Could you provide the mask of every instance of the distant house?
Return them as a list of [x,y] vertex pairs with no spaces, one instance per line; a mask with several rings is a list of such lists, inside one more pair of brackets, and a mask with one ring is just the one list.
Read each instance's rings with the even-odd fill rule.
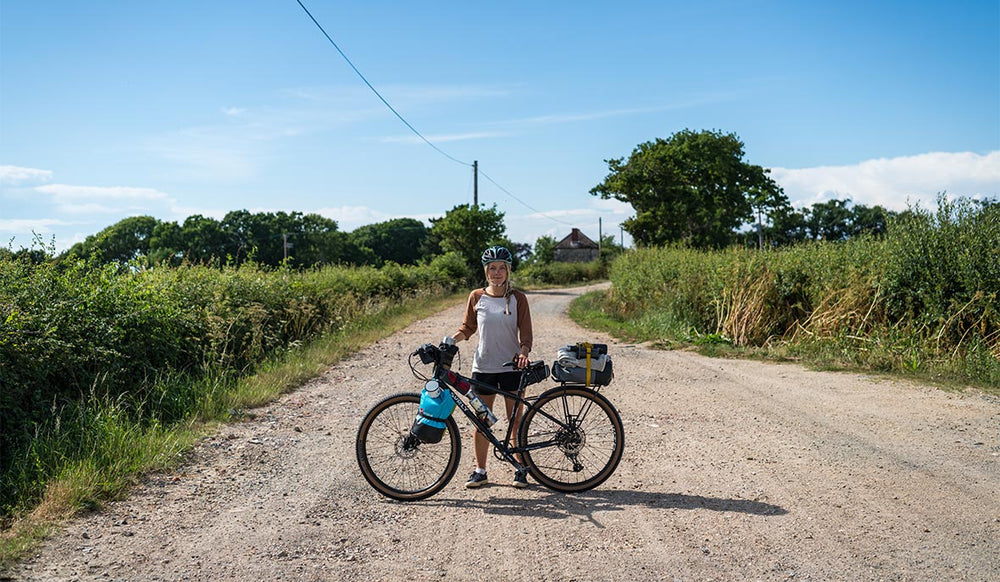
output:
[[571,233],[554,246],[554,260],[558,262],[586,262],[593,261],[598,259],[600,250],[599,245],[589,238],[578,229],[573,228]]

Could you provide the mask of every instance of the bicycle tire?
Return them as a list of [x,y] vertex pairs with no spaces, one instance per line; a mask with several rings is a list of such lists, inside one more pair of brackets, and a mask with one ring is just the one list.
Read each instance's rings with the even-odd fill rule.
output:
[[442,490],[455,475],[461,455],[460,435],[456,421],[451,416],[445,421],[446,427],[440,443],[422,443],[409,433],[419,407],[420,395],[416,393],[400,393],[388,397],[375,404],[363,418],[356,437],[356,454],[361,472],[367,482],[384,496],[401,501],[415,501],[427,498]]
[[[586,491],[599,485],[611,476],[621,460],[624,450],[624,429],[620,415],[607,398],[586,387],[555,387],[540,395],[534,405],[526,411],[518,434],[519,446],[524,449],[522,456],[533,478],[542,485],[557,491],[569,493]],[[555,419],[548,418],[543,411]]]

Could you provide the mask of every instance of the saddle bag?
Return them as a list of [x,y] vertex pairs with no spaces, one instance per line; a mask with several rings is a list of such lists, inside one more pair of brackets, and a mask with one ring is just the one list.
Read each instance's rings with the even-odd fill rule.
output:
[[614,379],[613,362],[607,352],[607,344],[591,344],[582,341],[574,346],[566,346],[558,351],[556,360],[552,366],[552,376],[554,380],[566,384],[579,384],[591,386],[606,386]]

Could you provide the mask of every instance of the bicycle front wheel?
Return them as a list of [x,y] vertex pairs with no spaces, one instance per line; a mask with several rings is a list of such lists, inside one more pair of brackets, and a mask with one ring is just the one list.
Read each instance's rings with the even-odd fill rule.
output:
[[356,455],[363,477],[381,494],[400,501],[413,501],[427,498],[443,489],[457,471],[461,450],[460,437],[457,424],[451,416],[445,421],[446,427],[441,441],[437,443],[424,443],[409,433],[419,407],[420,395],[415,393],[401,393],[386,398],[373,406],[363,419],[356,437]]
[[546,487],[563,492],[581,492],[600,485],[612,474],[620,462],[624,449],[624,432],[621,418],[611,403],[603,396],[585,387],[556,387],[542,394],[534,405],[526,411],[519,432],[519,446],[524,449],[523,458],[533,478]]

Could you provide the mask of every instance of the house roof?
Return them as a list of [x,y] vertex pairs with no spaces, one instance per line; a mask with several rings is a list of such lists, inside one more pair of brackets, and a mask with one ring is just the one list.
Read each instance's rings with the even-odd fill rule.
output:
[[573,228],[571,233],[555,245],[555,249],[598,249],[599,245],[589,238],[577,228]]

